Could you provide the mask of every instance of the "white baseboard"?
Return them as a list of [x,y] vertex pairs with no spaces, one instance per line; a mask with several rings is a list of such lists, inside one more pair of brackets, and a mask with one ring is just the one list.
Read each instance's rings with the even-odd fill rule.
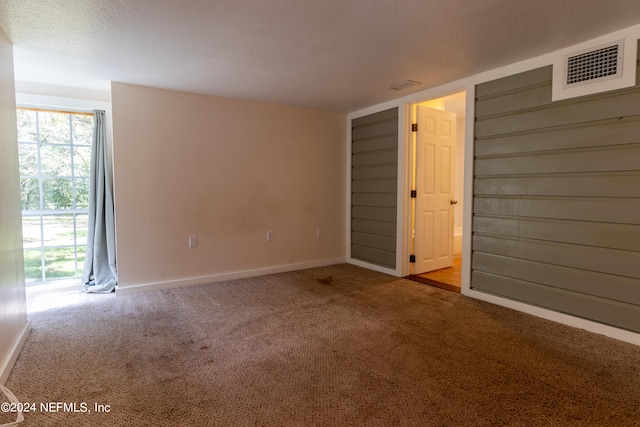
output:
[[596,322],[553,311],[497,296],[478,291],[470,290],[466,295],[473,298],[505,307],[563,324],[606,336],[615,339],[640,346],[640,334],[606,325]]
[[453,250],[454,256],[462,256],[463,240],[463,235],[461,234],[455,234],[453,237],[453,242],[454,248]]
[[347,258],[334,258],[324,260],[282,265],[257,269],[224,273],[213,275],[159,282],[138,285],[124,286],[119,285],[116,291],[116,295],[121,296],[141,292],[174,288],[211,283],[278,273],[326,266],[345,263]]
[[351,258],[349,258],[346,262],[353,265],[371,270],[387,274],[398,277],[401,277],[401,274],[396,270],[380,266]]
[[31,330],[31,324],[28,320],[21,331],[18,335],[6,359],[2,363],[0,367],[0,384],[5,385],[8,378],[27,338]]

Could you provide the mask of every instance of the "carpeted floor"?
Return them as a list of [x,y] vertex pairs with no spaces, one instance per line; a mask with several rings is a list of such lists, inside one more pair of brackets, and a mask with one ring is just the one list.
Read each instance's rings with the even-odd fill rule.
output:
[[[550,322],[435,288],[348,265],[339,265],[269,276],[125,296],[88,295],[83,304],[31,314],[33,330],[6,385],[24,402],[36,402],[37,410],[25,414],[25,426],[462,426],[640,426],[640,347]],[[50,402],[75,403],[77,412],[44,412],[39,404]],[[95,403],[108,406],[109,412],[95,413]],[[0,423],[12,420],[8,415],[0,413]]]

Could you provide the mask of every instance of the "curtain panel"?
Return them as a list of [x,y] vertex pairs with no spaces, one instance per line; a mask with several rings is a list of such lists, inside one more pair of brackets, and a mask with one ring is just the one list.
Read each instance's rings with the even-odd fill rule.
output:
[[100,110],[94,110],[94,129],[92,147],[89,198],[89,224],[85,262],[82,275],[85,293],[110,293],[115,290],[117,283],[117,274],[115,236],[115,221],[112,171],[108,166],[106,135],[105,112]]

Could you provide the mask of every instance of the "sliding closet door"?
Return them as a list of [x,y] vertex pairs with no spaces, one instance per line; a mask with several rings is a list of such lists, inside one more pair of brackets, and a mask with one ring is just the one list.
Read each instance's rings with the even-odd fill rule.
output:
[[397,177],[398,160],[398,108],[388,110],[352,120],[352,172],[351,215],[351,257],[363,261],[394,269],[396,268]]

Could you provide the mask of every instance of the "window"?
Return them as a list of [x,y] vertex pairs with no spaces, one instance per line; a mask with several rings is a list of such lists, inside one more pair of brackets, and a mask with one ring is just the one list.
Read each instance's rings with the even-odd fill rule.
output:
[[20,184],[21,188],[25,274],[27,286],[55,279],[79,277],[84,263],[88,226],[88,201],[91,152],[91,142],[93,131],[93,114],[72,113],[26,109],[17,109],[18,140],[20,163]]

